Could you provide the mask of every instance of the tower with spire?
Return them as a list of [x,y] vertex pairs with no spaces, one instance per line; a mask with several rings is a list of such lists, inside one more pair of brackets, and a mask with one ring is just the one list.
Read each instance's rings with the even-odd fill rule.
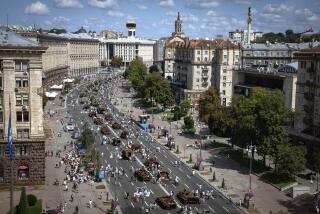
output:
[[249,46],[251,42],[251,40],[250,42],[251,38],[251,28],[252,20],[251,7],[248,8],[248,12],[247,27],[247,36],[246,34],[247,38],[246,41]]
[[172,37],[176,37],[177,36],[181,37],[185,37],[184,31],[183,33],[182,30],[182,20],[180,18],[180,12],[178,12],[178,15],[176,20],[175,21],[175,32],[172,33]]

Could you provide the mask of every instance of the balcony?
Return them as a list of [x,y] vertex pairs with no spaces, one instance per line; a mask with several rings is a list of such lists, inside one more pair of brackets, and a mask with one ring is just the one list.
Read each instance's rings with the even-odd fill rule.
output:
[[314,109],[313,106],[309,105],[303,105],[303,108],[306,113],[312,113]]
[[313,119],[309,117],[305,117],[304,116],[303,121],[306,125],[312,126],[313,124]]
[[314,98],[315,94],[313,93],[304,93],[304,96],[306,100],[310,101],[314,101]]
[[308,67],[306,71],[309,73],[314,73],[315,71],[314,67],[309,67],[309,69]]

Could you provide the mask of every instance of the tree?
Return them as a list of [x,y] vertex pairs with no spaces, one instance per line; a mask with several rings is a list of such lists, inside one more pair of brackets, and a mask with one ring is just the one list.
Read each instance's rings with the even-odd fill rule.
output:
[[190,108],[190,104],[189,101],[185,100],[181,102],[180,105],[180,110],[182,114],[182,117],[186,116],[188,113]]
[[165,109],[168,106],[173,105],[174,101],[170,85],[168,81],[164,78],[163,78],[159,72],[154,72],[147,75],[146,75],[145,79],[144,90],[143,95],[144,93],[144,98],[153,99],[158,103],[163,105]]
[[110,61],[111,66],[116,67],[118,68],[122,65],[123,61],[122,57],[121,57],[116,56],[112,57],[111,63]]
[[314,170],[318,173],[320,173],[320,152],[318,152],[313,155],[313,160]]
[[280,178],[285,179],[289,179],[296,173],[300,172],[305,169],[305,165],[306,161],[305,157],[306,153],[306,148],[302,146],[290,146],[289,143],[283,143],[278,147],[279,151],[276,159],[274,173]]
[[95,137],[93,133],[89,128],[89,124],[87,123],[85,123],[83,127],[83,133],[82,131],[81,136],[79,140],[81,142],[81,146],[87,149],[91,147],[91,146],[94,142],[95,141]]
[[223,107],[221,105],[221,100],[218,92],[211,87],[201,95],[199,102],[199,116],[201,121],[206,123],[207,125],[210,115],[215,122],[218,121],[221,116]]
[[49,33],[53,33],[58,34],[66,33],[67,31],[65,29],[61,28],[62,29],[56,28],[54,28],[50,30]]
[[184,117],[184,128],[188,130],[194,128],[194,121],[192,117],[190,116],[186,116],[188,117]]
[[142,94],[144,85],[145,77],[147,74],[147,68],[143,62],[141,58],[137,58],[133,60],[132,60],[124,74],[132,83],[137,90]]
[[17,207],[17,212],[15,213],[20,214],[30,214],[30,210],[27,198],[26,191],[25,187],[22,187],[22,191],[21,193],[19,205]]
[[174,114],[172,120],[175,121],[180,120],[182,116],[182,113],[180,108],[179,107],[175,107],[173,111]]

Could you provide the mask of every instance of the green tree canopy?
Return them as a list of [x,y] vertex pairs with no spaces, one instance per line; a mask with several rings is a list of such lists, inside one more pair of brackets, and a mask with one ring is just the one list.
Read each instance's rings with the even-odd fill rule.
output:
[[305,158],[306,152],[306,148],[302,146],[290,146],[289,143],[283,143],[278,147],[279,151],[277,157],[275,161],[275,174],[284,179],[292,178],[292,176],[296,173],[300,172],[305,169],[306,160]]
[[221,100],[218,92],[211,87],[201,95],[199,102],[199,116],[201,121],[207,123],[208,123],[209,116],[213,114],[220,114],[223,108],[222,108],[221,104]]
[[79,140],[81,143],[82,147],[86,148],[86,149],[90,148],[93,143],[94,143],[95,139],[95,137],[93,133],[89,128],[89,124],[87,123],[85,123],[83,127],[83,131],[82,132]]
[[111,63],[110,61],[111,66],[116,67],[118,68],[122,65],[123,61],[122,57],[114,56],[111,61]]
[[54,29],[50,29],[49,33],[53,33],[58,34],[66,33],[67,31],[65,29],[61,28],[62,29],[56,28],[52,28]]
[[184,125],[185,129],[189,129],[194,128],[194,121],[192,117],[191,116],[187,116],[185,117],[184,118]]
[[145,77],[147,74],[147,68],[145,64],[143,62],[141,58],[137,58],[133,60],[132,60],[129,66],[125,72],[125,76],[129,79],[137,90],[141,93],[143,93],[143,89],[144,85]]
[[30,210],[27,198],[26,191],[25,187],[22,187],[22,191],[21,193],[19,205],[17,207],[16,214],[30,214]]
[[157,103],[162,104],[165,108],[171,105],[175,102],[174,101],[170,85],[170,84],[164,77],[163,78],[159,72],[155,72],[147,75],[146,74],[144,88],[144,93],[143,93],[145,98],[154,99]]
[[190,107],[190,105],[189,101],[185,100],[180,103],[180,108],[182,115],[182,117],[186,116],[188,114]]

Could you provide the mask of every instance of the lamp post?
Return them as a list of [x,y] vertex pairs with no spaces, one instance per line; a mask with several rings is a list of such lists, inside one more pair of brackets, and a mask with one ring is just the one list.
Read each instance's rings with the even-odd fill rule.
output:
[[251,153],[250,161],[249,176],[249,192],[251,192],[252,184],[251,186],[252,182],[251,176],[252,170],[252,161],[254,152],[257,152],[256,146],[254,145],[252,145],[252,141],[250,145],[247,145],[247,146],[246,150],[248,154]]

